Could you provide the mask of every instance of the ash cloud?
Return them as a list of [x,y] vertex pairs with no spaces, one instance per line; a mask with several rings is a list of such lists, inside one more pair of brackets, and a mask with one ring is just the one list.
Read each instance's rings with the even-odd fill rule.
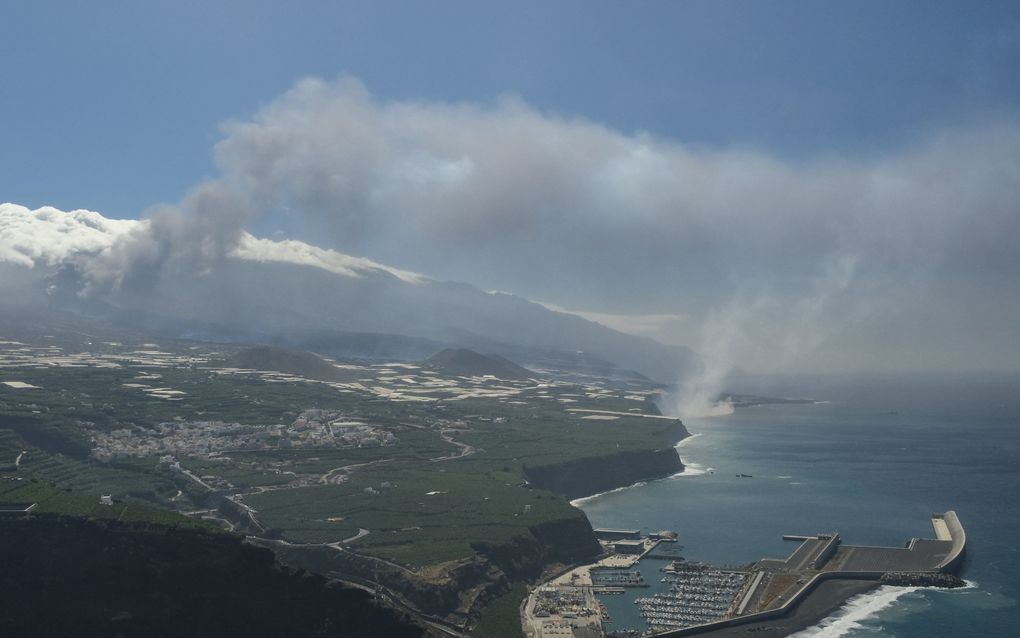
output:
[[[1017,286],[1012,275],[1020,266],[1013,238],[1020,234],[1020,127],[1008,119],[933,133],[911,146],[876,157],[829,156],[792,162],[755,149],[696,147],[642,133],[626,134],[584,119],[544,113],[511,96],[486,104],[380,101],[352,77],[333,82],[305,80],[249,120],[227,124],[216,154],[227,184],[251,197],[251,206],[287,232],[403,268],[505,290],[604,315],[671,315],[691,317],[690,326],[707,324],[739,299],[763,298],[748,304],[758,314],[740,322],[772,338],[751,335],[733,356],[751,369],[774,369],[776,360],[796,366],[906,368],[957,363],[958,349],[939,345],[952,330],[978,330],[983,317],[1002,317],[1002,305],[1017,310]],[[919,320],[915,334],[902,330],[898,361],[881,360],[883,349],[867,346],[889,323],[910,324],[903,314]],[[965,299],[971,310],[952,322],[931,320],[946,304],[963,303],[968,282],[996,287],[999,299]],[[964,335],[970,366],[1008,364],[990,340]],[[852,276],[831,295],[816,289],[838,263],[854,263]],[[835,337],[846,339],[821,362],[818,348]],[[700,329],[692,328],[674,340],[698,347]],[[1009,331],[1004,319],[996,321],[997,331]]]
[[[791,160],[750,148],[705,148],[641,133],[621,132],[585,119],[543,112],[510,95],[485,104],[378,100],[354,77],[336,81],[304,80],[247,119],[225,123],[215,154],[221,175],[195,188],[180,204],[149,210],[145,222],[77,263],[85,280],[83,295],[154,296],[182,279],[215,278],[224,257],[241,246],[247,231],[302,240],[339,255],[358,254],[400,272],[417,272],[541,299],[625,326],[629,322],[648,332],[670,324],[680,333],[668,341],[691,345],[713,359],[757,370],[810,369],[996,368],[1016,366],[1020,330],[1008,318],[1020,314],[1020,261],[1015,238],[1020,235],[1020,127],[1010,118],[933,133],[910,146],[868,158],[831,156]],[[689,393],[709,396],[727,375],[713,368]],[[248,249],[279,257],[278,246],[247,244]],[[26,257],[0,245],[0,259],[24,261]],[[648,323],[659,317],[684,318],[680,321]]]

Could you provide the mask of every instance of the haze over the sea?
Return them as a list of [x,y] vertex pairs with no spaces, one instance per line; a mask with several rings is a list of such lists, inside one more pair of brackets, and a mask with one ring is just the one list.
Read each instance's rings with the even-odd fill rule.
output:
[[[969,557],[961,574],[970,586],[959,591],[889,586],[850,602],[834,618],[797,636],[923,638],[934,636],[1007,636],[1017,624],[1020,585],[1015,576],[1020,564],[1010,531],[1020,524],[1020,392],[1020,374],[888,375],[879,379],[801,379],[784,385],[787,392],[802,393],[830,403],[762,406],[737,410],[733,415],[686,420],[687,428],[696,435],[679,446],[680,457],[694,471],[577,502],[596,527],[678,530],[685,559],[740,566],[764,557],[786,558],[795,546],[781,535],[838,531],[847,544],[898,546],[913,537],[932,537],[930,513],[955,509],[967,530]],[[616,629],[642,625],[630,596],[605,596]],[[657,584],[659,563],[646,568],[646,580]]]

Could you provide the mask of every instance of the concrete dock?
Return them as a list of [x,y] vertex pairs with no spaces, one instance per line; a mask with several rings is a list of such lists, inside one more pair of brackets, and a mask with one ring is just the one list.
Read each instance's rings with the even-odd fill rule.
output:
[[[530,593],[522,608],[522,624],[526,638],[554,638],[565,637],[603,638],[604,610],[595,593],[608,594],[618,593],[625,588],[593,575],[601,571],[618,573],[632,568],[663,543],[675,543],[678,537],[675,533],[664,531],[642,536],[640,530],[598,529],[596,533],[607,555],[595,563],[573,568],[537,587]],[[613,550],[622,543],[626,548],[622,554]],[[635,581],[625,584],[631,587],[643,587]]]
[[[838,533],[809,536],[785,535],[783,539],[799,541],[800,545],[785,559],[762,559],[752,566],[753,579],[741,595],[733,616],[716,622],[650,634],[659,638],[678,638],[682,636],[710,636],[714,638],[768,629],[770,636],[782,637],[810,626],[840,606],[849,596],[872,589],[885,582],[905,582],[941,586],[959,583],[951,576],[960,568],[966,548],[966,534],[954,510],[931,515],[935,539],[912,539],[903,547],[846,546]],[[848,596],[840,598],[841,591]]]
[[[744,635],[749,631],[767,631],[770,637],[781,638],[813,625],[840,607],[850,597],[888,583],[953,586],[963,582],[953,576],[959,570],[966,550],[966,533],[955,511],[932,514],[933,538],[914,538],[900,548],[846,545],[838,532],[812,535],[784,535],[784,539],[800,543],[785,559],[763,558],[744,571],[726,572],[677,560],[672,567],[690,575],[678,575],[670,593],[641,599],[642,613],[655,631],[644,635],[665,638],[697,635],[715,638]],[[631,568],[658,545],[659,540],[641,536],[644,552],[610,555],[599,562],[571,570],[533,591],[524,607],[522,620],[527,638],[580,635],[595,638],[603,636],[601,605],[595,595],[612,583],[593,582],[591,570]],[[604,546],[609,550],[616,539],[637,543],[632,530],[602,530]]]

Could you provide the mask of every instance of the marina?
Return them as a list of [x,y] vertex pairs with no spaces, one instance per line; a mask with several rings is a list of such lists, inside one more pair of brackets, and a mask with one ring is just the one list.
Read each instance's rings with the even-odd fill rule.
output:
[[[638,530],[599,530],[607,556],[594,564],[575,568],[533,590],[524,606],[522,620],[527,638],[633,636],[668,638],[692,635],[729,636],[737,626],[747,631],[779,630],[778,621],[786,622],[805,610],[812,612],[845,599],[847,593],[865,591],[883,584],[904,583],[916,586],[957,587],[963,584],[956,574],[964,557],[967,536],[955,512],[951,511],[931,515],[934,538],[913,538],[902,547],[848,546],[837,532],[808,535],[785,534],[782,538],[799,544],[785,559],[764,558],[742,567],[720,567],[675,556],[666,560],[653,554],[662,542],[677,543],[677,534],[663,532],[643,537]],[[641,623],[635,628],[633,609],[637,610]]]
[[708,565],[683,561],[676,561],[662,569],[667,572],[662,581],[669,584],[669,591],[649,597],[638,598],[633,603],[639,607],[642,616],[649,627],[663,629],[684,627],[708,623],[726,617],[734,608],[736,599],[748,579],[748,574],[744,572],[718,570]]

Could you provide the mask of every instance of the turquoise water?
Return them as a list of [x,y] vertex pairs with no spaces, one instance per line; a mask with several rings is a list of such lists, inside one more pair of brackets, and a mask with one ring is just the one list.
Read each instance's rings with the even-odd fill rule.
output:
[[[808,396],[832,403],[757,407],[739,410],[731,416],[686,420],[688,429],[696,435],[678,448],[690,471],[678,477],[651,482],[580,502],[594,526],[676,530],[680,533],[684,557],[724,565],[747,563],[763,556],[786,557],[796,546],[781,540],[782,534],[839,531],[850,544],[899,545],[914,536],[931,537],[930,513],[955,508],[968,532],[968,558],[962,574],[974,587],[952,591],[890,587],[853,602],[823,628],[807,634],[857,637],[1020,636],[1020,375],[976,377],[892,377],[867,381],[852,379],[767,388],[784,396]],[[619,596],[604,599],[617,622],[609,627],[619,629],[640,622],[628,601]]]

